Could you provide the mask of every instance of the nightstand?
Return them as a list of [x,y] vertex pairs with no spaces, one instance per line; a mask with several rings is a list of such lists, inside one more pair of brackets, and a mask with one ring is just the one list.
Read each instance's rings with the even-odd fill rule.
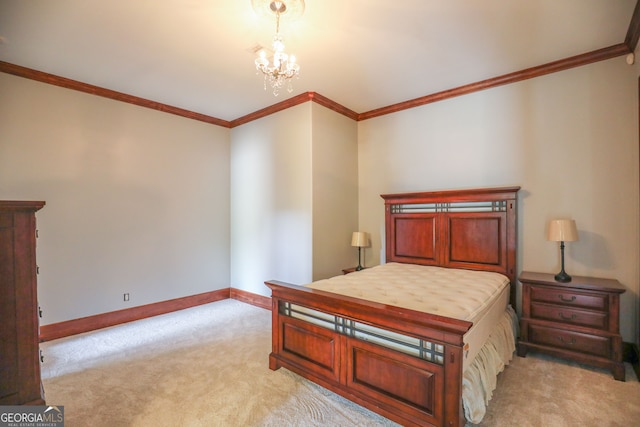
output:
[[525,357],[529,349],[611,370],[615,380],[625,381],[625,373],[622,357],[622,339],[619,333],[619,297],[626,290],[617,280],[574,276],[571,282],[565,283],[556,282],[553,274],[526,272],[522,272],[519,279],[522,284],[522,316],[520,321],[521,335],[518,345],[518,356]]

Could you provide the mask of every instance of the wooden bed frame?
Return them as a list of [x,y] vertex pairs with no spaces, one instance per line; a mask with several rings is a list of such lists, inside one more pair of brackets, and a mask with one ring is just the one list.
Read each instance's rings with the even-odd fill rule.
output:
[[[352,401],[403,425],[414,426],[463,426],[465,422],[462,406],[463,337],[473,323],[368,301],[277,281],[267,281],[266,285],[272,290],[272,352],[269,358],[269,368],[275,370],[284,367]],[[516,257],[516,206],[518,187],[385,195],[386,249],[386,261],[500,272],[511,279],[511,304],[515,309]],[[375,328],[415,339],[422,345],[438,349],[436,357],[428,360],[366,339],[361,339],[359,328]]]

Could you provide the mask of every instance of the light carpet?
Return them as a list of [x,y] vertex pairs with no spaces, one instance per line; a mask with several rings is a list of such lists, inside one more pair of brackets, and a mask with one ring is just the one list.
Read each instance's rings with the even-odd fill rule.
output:
[[[65,405],[65,426],[257,426],[398,426],[392,422],[310,382],[284,369],[274,371],[268,370],[268,355],[271,350],[271,315],[269,311],[233,300],[225,300],[156,317],[44,343],[41,347],[45,358],[41,369],[47,404]],[[606,371],[531,353],[525,358],[515,357],[498,379],[498,385],[481,426],[623,426],[640,425],[640,386],[631,367],[627,365],[626,382],[615,381]]]

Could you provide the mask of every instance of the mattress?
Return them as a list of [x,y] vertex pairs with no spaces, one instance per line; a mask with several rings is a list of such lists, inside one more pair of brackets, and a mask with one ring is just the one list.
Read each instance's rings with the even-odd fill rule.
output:
[[[498,273],[396,263],[388,263],[351,274],[313,282],[307,287],[367,300],[472,322],[472,326],[463,337],[464,347],[462,400],[465,417],[469,422],[476,424],[481,422],[486,412],[486,407],[497,385],[496,377],[510,361],[515,351],[515,338],[517,334],[517,316],[509,304],[510,282],[506,276]],[[441,345],[425,342],[354,321],[349,330],[356,337],[439,364],[444,364],[444,353]],[[339,330],[346,327],[335,316],[287,303],[286,313],[325,328]]]
[[473,326],[464,336],[464,349],[463,372],[467,369],[478,353],[507,308],[509,300],[510,282],[507,277],[499,273],[397,263],[388,263],[350,274],[317,281],[306,286],[316,289],[376,302],[472,322]]

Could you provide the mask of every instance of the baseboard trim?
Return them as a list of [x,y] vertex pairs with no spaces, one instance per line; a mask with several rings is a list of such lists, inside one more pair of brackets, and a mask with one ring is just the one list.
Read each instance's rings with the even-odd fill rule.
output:
[[[43,326],[40,327],[40,342],[48,341],[121,324],[176,311],[200,305],[231,298],[261,308],[272,311],[272,298],[235,288],[226,288],[218,290],[194,295],[130,308]],[[623,342],[623,361],[631,363],[638,378],[640,378],[640,351],[637,344]]]
[[230,287],[218,290],[194,295],[115,311],[86,317],[42,326],[40,328],[40,341],[43,342],[91,331],[158,315],[164,314],[183,309],[226,299],[230,298]]
[[252,305],[271,311],[272,307],[271,298],[239,289],[231,288],[230,291],[230,298]]
[[640,378],[640,350],[637,344],[624,342],[623,345],[623,358],[624,362],[627,362],[631,364],[636,374],[637,378]]

